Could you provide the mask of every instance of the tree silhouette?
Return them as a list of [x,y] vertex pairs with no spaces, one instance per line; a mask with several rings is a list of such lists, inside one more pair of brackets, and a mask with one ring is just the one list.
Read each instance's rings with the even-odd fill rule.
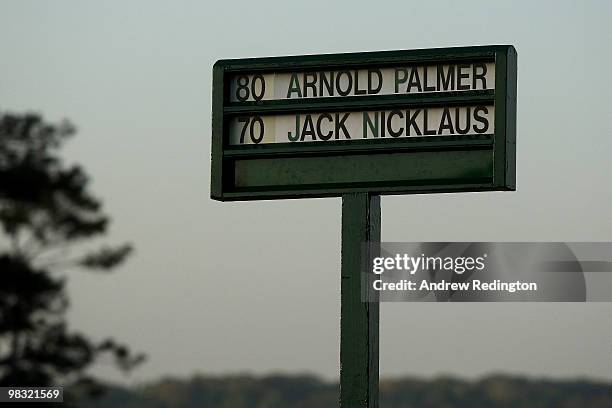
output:
[[66,270],[72,268],[100,271],[110,271],[124,261],[133,249],[129,244],[113,247],[106,246],[93,250],[85,248],[92,239],[105,235],[109,224],[109,218],[102,210],[101,202],[89,192],[89,178],[79,165],[68,166],[59,155],[59,150],[67,139],[75,133],[74,127],[66,121],[55,124],[46,123],[41,116],[34,114],[14,115],[0,112],[0,221],[4,234],[0,236],[0,386],[14,386],[85,385],[91,392],[99,389],[99,383],[85,373],[85,369],[104,354],[109,354],[120,369],[130,370],[144,359],[143,355],[131,353],[127,347],[108,339],[96,342],[81,334],[68,329],[65,316],[68,303],[65,287]]

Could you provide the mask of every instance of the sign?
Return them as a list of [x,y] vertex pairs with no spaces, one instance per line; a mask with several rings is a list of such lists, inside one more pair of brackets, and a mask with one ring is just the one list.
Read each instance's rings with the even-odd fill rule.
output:
[[380,194],[507,190],[515,190],[515,156],[517,55],[512,45],[440,49],[229,60],[218,61],[213,68],[213,102],[211,180],[211,198],[221,201],[342,196],[340,371],[340,407],[378,407],[378,388],[379,308],[377,292],[366,301],[360,300],[366,283],[360,276],[363,265],[370,265],[380,254]]
[[228,60],[218,60],[213,69],[213,103],[211,197],[218,200],[238,200],[338,196],[351,192],[365,192],[373,194],[401,194],[435,192],[515,190],[516,68],[516,53],[512,45],[439,49]]

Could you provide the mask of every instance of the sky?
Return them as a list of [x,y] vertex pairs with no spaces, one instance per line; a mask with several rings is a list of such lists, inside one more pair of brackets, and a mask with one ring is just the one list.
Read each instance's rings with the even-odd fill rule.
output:
[[[310,372],[331,380],[337,378],[339,368],[340,198],[223,203],[209,199],[212,66],[217,59],[499,44],[514,44],[518,53],[517,191],[382,197],[382,241],[612,241],[611,188],[612,115],[610,65],[612,3],[608,1],[382,1],[374,3],[317,1],[294,3],[279,1],[239,2],[173,1],[66,1],[2,0],[0,4],[0,111],[41,113],[52,122],[66,117],[76,124],[79,133],[63,150],[67,161],[83,163],[92,177],[92,187],[113,219],[109,243],[133,242],[137,252],[124,266],[108,276],[77,270],[69,272],[70,326],[100,339],[110,335],[149,355],[147,363],[126,377],[103,361],[92,372],[111,381],[132,384],[168,376],[239,373]],[[612,303],[567,304],[448,304],[386,303],[381,305],[380,376],[416,375],[429,377],[445,374],[473,377],[499,372],[558,378],[587,377],[612,380]]]

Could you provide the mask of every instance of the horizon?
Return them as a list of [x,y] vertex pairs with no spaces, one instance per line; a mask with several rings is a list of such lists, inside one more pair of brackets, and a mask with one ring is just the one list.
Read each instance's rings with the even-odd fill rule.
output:
[[[276,0],[265,6],[238,8],[232,3],[207,4],[187,1],[176,4],[140,0],[126,3],[7,1],[0,16],[0,43],[5,53],[0,64],[0,110],[14,112],[35,111],[54,122],[66,117],[78,130],[62,152],[67,161],[82,164],[93,180],[92,189],[113,219],[106,242],[134,242],[136,254],[111,275],[72,271],[68,275],[70,326],[98,339],[111,334],[150,358],[128,377],[101,363],[91,371],[105,380],[128,386],[166,376],[188,376],[199,371],[219,373],[249,370],[258,375],[276,370],[315,372],[322,379],[335,379],[339,372],[340,208],[339,198],[233,203],[216,203],[209,198],[212,65],[219,59],[497,44],[513,44],[518,52],[517,192],[382,196],[382,241],[612,241],[609,207],[612,197],[608,176],[612,172],[609,97],[612,87],[607,75],[612,56],[605,52],[612,30],[606,18],[612,15],[612,3],[592,1],[494,3],[473,0],[472,7],[447,1],[370,8],[316,1],[289,7]],[[430,378],[444,372],[463,378],[478,378],[490,372],[557,378],[589,376],[612,382],[612,327],[609,323],[611,303],[455,304],[386,303],[381,305],[380,344],[380,378],[411,376]]]

